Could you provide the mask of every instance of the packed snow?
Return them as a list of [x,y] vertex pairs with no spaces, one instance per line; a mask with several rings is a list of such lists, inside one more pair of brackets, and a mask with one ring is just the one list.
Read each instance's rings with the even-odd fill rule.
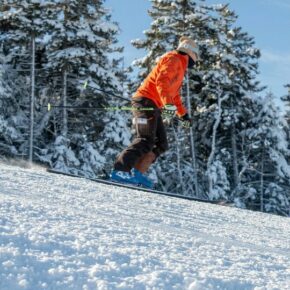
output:
[[282,217],[233,208],[184,200],[100,184],[87,180],[48,173],[43,169],[36,166],[30,169],[0,163],[0,290],[32,289],[47,289],[68,290],[113,289],[243,289],[267,290],[272,289],[290,289],[290,219]]

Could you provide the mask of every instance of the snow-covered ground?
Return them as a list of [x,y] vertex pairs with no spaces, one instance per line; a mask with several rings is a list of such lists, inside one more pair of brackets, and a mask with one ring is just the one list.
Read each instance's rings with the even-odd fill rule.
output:
[[290,289],[290,219],[266,214],[154,195],[134,190],[129,190],[98,184],[87,180],[51,174],[40,168],[25,169],[0,163],[0,290],[34,289],[78,290],[101,289],[225,289],[275,289],[279,290]]

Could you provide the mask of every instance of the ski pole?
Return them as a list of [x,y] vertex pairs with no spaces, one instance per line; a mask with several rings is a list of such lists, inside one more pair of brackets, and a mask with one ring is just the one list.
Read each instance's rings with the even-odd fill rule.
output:
[[51,111],[52,108],[57,108],[76,109],[89,109],[98,110],[103,111],[101,110],[108,111],[150,111],[157,110],[157,108],[150,107],[140,108],[136,108],[129,106],[120,106],[102,107],[86,107],[70,106],[54,105],[50,103],[48,103],[47,106],[47,110],[50,111]]
[[[87,107],[69,106],[55,105],[48,103],[47,108],[48,111],[51,111],[53,107],[54,108],[58,108],[77,109],[90,109],[104,111],[147,111],[160,110],[157,108],[150,107],[144,108],[136,108],[128,106],[124,106],[106,107]],[[177,119],[179,118],[175,118],[171,120],[175,125],[177,122],[181,123],[181,126],[185,128],[190,128],[191,126],[181,121]],[[165,123],[169,124],[171,122],[166,119],[165,118]]]
[[98,88],[96,88],[92,86],[88,85],[88,80],[86,80],[83,85],[83,90],[86,90],[88,86],[89,87],[93,89],[94,90],[95,90],[105,93],[107,95],[120,99],[125,101],[130,102],[130,100],[124,97],[118,96],[120,95],[115,95],[114,93],[105,91],[105,90]]

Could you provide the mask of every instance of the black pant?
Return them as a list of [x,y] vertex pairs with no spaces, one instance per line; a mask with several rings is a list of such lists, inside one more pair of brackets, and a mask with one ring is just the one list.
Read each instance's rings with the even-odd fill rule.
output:
[[[120,153],[114,165],[114,169],[120,171],[125,171],[129,172],[143,155],[151,151],[155,153],[156,158],[161,154],[168,150],[168,145],[166,133],[162,119],[160,109],[157,108],[153,101],[147,98],[143,97],[139,97],[137,98],[133,98],[132,103],[132,107],[134,108],[133,115],[133,124],[136,130],[136,136],[132,143],[124,150]],[[148,108],[153,108],[153,110],[148,110]]]

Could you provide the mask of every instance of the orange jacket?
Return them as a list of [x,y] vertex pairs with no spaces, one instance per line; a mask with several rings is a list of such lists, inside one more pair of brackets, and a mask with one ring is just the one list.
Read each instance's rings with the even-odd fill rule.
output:
[[187,112],[185,107],[183,106],[180,94],[179,92],[181,88],[186,69],[188,65],[189,58],[188,55],[182,55],[175,51],[172,51],[165,54],[153,69],[138,89],[133,98],[143,96],[148,98],[154,101],[158,108],[162,108],[165,104],[174,104],[177,108],[177,112],[178,116],[183,116]]

